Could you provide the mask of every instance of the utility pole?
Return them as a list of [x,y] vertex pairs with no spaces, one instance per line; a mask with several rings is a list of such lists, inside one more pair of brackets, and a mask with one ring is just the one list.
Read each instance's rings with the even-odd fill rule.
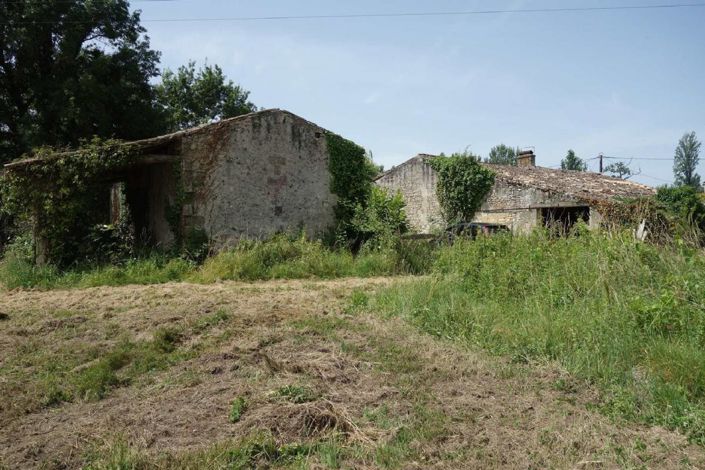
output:
[[603,155],[601,152],[598,157],[599,159],[599,173],[602,174],[603,172]]

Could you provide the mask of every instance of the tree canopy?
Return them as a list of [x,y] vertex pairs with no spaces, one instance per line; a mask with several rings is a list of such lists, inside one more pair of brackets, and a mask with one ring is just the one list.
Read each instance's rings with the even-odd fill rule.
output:
[[604,172],[621,179],[627,179],[633,175],[631,168],[626,164],[622,162],[617,162],[608,165],[604,168]]
[[561,162],[561,169],[565,170],[582,171],[587,171],[587,165],[582,159],[577,156],[573,149],[567,151],[568,152],[565,158]]
[[678,186],[690,186],[698,190],[701,188],[700,176],[696,172],[697,166],[699,162],[699,150],[701,146],[694,131],[683,135],[679,142],[675,152],[674,167],[673,167],[675,183]]
[[13,159],[35,147],[47,145],[57,147],[74,145],[81,140],[95,136],[134,139],[150,136],[163,130],[154,105],[154,90],[149,80],[158,75],[159,53],[150,49],[149,40],[140,24],[140,12],[130,12],[128,0],[95,1],[81,0],[45,0],[18,2],[0,2],[0,148],[0,163]]
[[197,71],[195,62],[191,61],[174,72],[168,69],[163,72],[162,81],[156,88],[158,104],[165,115],[168,127],[172,131],[188,128],[256,111],[257,107],[248,100],[250,93],[227,79],[219,65],[206,65]]
[[500,144],[493,147],[489,152],[489,156],[486,160],[487,163],[495,164],[508,165],[517,165],[517,155],[518,153],[515,149],[504,144]]

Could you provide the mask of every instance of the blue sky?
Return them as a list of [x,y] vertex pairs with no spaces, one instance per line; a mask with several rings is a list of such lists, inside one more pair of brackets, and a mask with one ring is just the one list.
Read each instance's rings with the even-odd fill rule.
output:
[[[467,148],[484,157],[495,143],[535,148],[539,166],[556,166],[570,147],[583,159],[598,156],[672,158],[679,137],[691,130],[705,141],[705,8],[701,8],[389,18],[329,19],[265,21],[163,23],[149,21],[159,19],[443,11],[661,4],[670,0],[398,0],[382,1],[262,0],[256,1],[216,0],[133,1],[133,7],[143,10],[142,18],[155,49],[162,51],[162,67],[176,68],[191,59],[220,64],[229,77],[250,91],[256,105],[287,109],[357,142],[373,152],[376,161],[388,168],[420,153],[449,153]],[[654,186],[672,181],[672,161],[634,160],[631,165],[643,171],[636,180]],[[705,174],[704,154],[699,173]]]

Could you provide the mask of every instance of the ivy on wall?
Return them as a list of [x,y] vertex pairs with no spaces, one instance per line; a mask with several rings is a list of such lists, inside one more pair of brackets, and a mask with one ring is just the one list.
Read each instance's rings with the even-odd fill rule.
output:
[[329,170],[331,174],[331,192],[336,195],[338,199],[335,211],[337,236],[346,240],[354,240],[358,234],[353,222],[357,206],[366,207],[372,188],[372,181],[378,170],[367,156],[364,149],[353,142],[331,132],[326,132],[327,147],[329,156]]
[[495,183],[495,174],[490,170],[479,163],[477,159],[470,155],[462,154],[454,154],[449,157],[441,156],[426,161],[436,172],[438,177],[436,191],[442,214],[446,223],[451,224],[471,221],[475,213],[480,207]]
[[139,153],[134,147],[115,140],[101,140],[96,138],[83,144],[78,151],[58,155],[53,149],[44,148],[37,151],[30,157],[41,159],[37,162],[6,170],[0,178],[0,196],[3,202],[3,210],[21,220],[31,220],[35,227],[35,234],[45,242],[44,253],[53,263],[64,264],[75,260],[92,226],[104,218],[107,199],[104,182],[100,177],[125,166]]

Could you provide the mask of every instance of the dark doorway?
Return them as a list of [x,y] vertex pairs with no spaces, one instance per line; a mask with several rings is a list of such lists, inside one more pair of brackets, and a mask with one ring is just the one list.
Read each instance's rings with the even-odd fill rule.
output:
[[562,236],[568,234],[573,227],[578,221],[589,222],[590,209],[586,206],[578,206],[576,207],[562,207],[544,208],[541,212],[543,225],[557,235]]

